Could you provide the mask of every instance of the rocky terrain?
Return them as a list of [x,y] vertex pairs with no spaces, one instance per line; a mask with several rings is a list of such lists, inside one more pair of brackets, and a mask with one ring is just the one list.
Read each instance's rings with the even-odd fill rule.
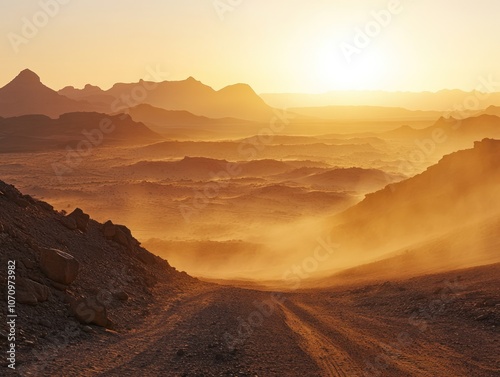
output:
[[[126,227],[108,222],[100,224],[78,209],[69,214],[57,212],[48,204],[22,194],[12,186],[0,182],[0,216],[1,264],[7,266],[8,260],[16,262],[17,370],[11,371],[2,360],[2,375],[31,376],[315,376],[461,376],[492,377],[500,374],[500,291],[500,268],[499,264],[417,277],[412,279],[396,278],[386,282],[380,275],[356,284],[353,280],[335,281],[335,287],[301,289],[301,284],[282,291],[247,289],[203,283],[177,271],[166,262],[144,250]],[[1,285],[6,286],[7,268],[0,271]],[[7,302],[2,294],[2,316],[6,316]],[[6,343],[7,332],[1,331],[2,344]]]
[[[18,371],[23,375],[24,368],[30,365],[43,370],[44,364],[61,354],[68,345],[93,337],[97,333],[126,332],[138,327],[156,304],[157,296],[154,290],[160,284],[169,288],[164,293],[173,297],[196,281],[185,274],[177,271],[165,261],[143,249],[127,227],[110,222],[99,224],[78,208],[69,215],[53,210],[52,206],[22,194],[13,187],[0,181],[0,264],[5,267],[0,270],[1,287],[7,287],[7,261],[14,261],[15,267],[17,330],[16,339]],[[7,314],[7,295],[3,293],[1,309],[3,319]],[[1,335],[2,344],[7,344],[7,334],[2,326]],[[6,360],[2,359],[2,366],[6,367]]]

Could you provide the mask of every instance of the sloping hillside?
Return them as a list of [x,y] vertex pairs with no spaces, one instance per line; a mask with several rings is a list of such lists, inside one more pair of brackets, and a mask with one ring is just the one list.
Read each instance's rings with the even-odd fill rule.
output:
[[40,77],[30,70],[24,70],[10,82],[0,89],[0,115],[4,117],[11,117],[32,114],[42,114],[50,117],[55,118],[64,113],[80,111],[94,111],[96,107],[87,102],[77,101],[66,97],[47,87],[40,81]]
[[[16,337],[18,365],[37,359],[43,364],[42,355],[49,357],[52,352],[62,352],[67,345],[81,339],[87,339],[104,328],[125,332],[140,325],[149,312],[149,308],[156,302],[155,286],[160,283],[169,286],[173,295],[196,281],[171,267],[167,262],[143,249],[127,228],[110,222],[100,224],[78,209],[66,216],[53,210],[50,205],[22,194],[13,187],[0,181],[0,263],[3,267],[0,271],[0,282],[3,287],[7,287],[7,266],[11,265],[15,275],[15,295],[16,304],[13,309],[17,315],[17,332]],[[2,295],[1,313],[4,319],[7,314],[7,295]],[[6,334],[1,330],[0,337],[5,340]]]
[[336,240],[342,243],[346,249],[369,255],[376,255],[377,250],[394,250],[403,245],[410,244],[426,238],[448,232],[460,226],[470,224],[500,213],[500,204],[497,199],[500,185],[500,141],[487,139],[476,143],[473,149],[460,151],[446,156],[437,164],[429,168],[421,174],[407,180],[391,185],[380,191],[366,196],[365,200],[335,218],[332,233]]

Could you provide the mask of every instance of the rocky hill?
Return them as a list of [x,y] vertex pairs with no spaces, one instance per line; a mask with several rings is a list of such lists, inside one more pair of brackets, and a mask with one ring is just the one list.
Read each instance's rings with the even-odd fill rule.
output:
[[74,100],[59,94],[42,83],[39,76],[30,70],[25,69],[9,83],[0,89],[0,115],[4,117],[11,117],[30,114],[41,114],[55,118],[64,113],[79,111],[95,111],[97,107],[87,102]]
[[455,230],[460,226],[470,225],[496,215],[500,214],[500,206],[497,199],[500,182],[500,172],[498,162],[500,154],[500,140],[486,139],[475,143],[474,148],[460,151],[445,156],[439,163],[428,168],[425,172],[409,179],[388,186],[384,189],[368,195],[363,201],[336,217],[332,234],[347,248],[372,253],[378,248],[388,248],[396,249],[400,246]]
[[[177,271],[164,260],[146,251],[126,227],[108,222],[101,224],[93,220],[79,208],[68,215],[54,211],[51,205],[20,193],[16,188],[0,181],[0,271],[1,287],[7,287],[8,264],[14,272],[15,281],[15,305],[11,308],[17,314],[16,327],[17,366],[44,359],[51,355],[62,351],[66,345],[90,337],[99,332],[127,332],[139,325],[149,314],[156,301],[156,289],[167,286],[172,295],[197,282],[186,274]],[[6,294],[2,294],[1,316],[6,319],[8,304]],[[2,343],[8,339],[2,327],[0,335]]]

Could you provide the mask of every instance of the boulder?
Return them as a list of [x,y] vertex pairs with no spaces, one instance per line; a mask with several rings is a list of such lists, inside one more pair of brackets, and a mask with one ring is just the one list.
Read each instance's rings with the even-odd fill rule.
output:
[[44,302],[48,300],[50,294],[50,290],[47,286],[30,280],[31,281],[29,281],[31,285],[36,298],[38,302]]
[[124,246],[128,247],[130,246],[128,237],[127,236],[120,228],[116,228],[116,232],[113,238],[114,241]]
[[53,206],[45,202],[41,201],[36,201],[36,204],[42,209],[48,212],[52,212],[54,210]]
[[107,222],[103,224],[102,228],[103,234],[107,239],[111,239],[115,236],[116,232],[116,227],[109,219]]
[[16,302],[21,304],[32,305],[36,305],[38,302],[33,292],[28,290],[29,289],[23,289],[19,288],[16,292]]
[[60,219],[60,221],[62,225],[69,229],[70,230],[76,230],[78,229],[77,224],[74,218],[64,217]]
[[89,215],[84,213],[80,208],[76,208],[72,213],[67,216],[67,218],[75,220],[77,228],[83,232],[87,231],[88,224],[90,220],[90,216]]
[[40,265],[42,271],[48,278],[58,283],[69,285],[76,279],[79,269],[79,263],[72,255],[56,249],[41,248]]
[[126,292],[122,291],[118,291],[113,293],[113,297],[120,301],[127,301],[129,299],[129,295]]
[[50,291],[48,287],[42,284],[36,282],[32,280],[24,278],[18,278],[17,282],[16,301],[22,304],[36,305],[38,303],[47,301],[49,299]]
[[94,324],[103,327],[110,328],[112,323],[109,319],[107,315],[106,307],[95,298],[79,298],[81,299],[75,300],[71,303],[70,308],[71,312],[78,321],[83,324]]

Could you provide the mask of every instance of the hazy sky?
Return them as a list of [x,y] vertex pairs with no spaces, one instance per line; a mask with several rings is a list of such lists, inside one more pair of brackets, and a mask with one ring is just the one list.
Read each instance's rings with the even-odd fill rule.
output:
[[[500,0],[400,0],[400,7],[388,5],[393,1],[330,0],[16,0],[0,0],[0,87],[25,68],[30,68],[40,75],[44,83],[56,89],[69,85],[81,87],[88,82],[106,88],[117,82],[131,82],[148,77],[148,67],[159,67],[169,74],[164,79],[177,80],[192,76],[217,89],[236,82],[248,82],[258,92],[318,92],[347,89],[374,89],[416,91],[449,88],[471,89],[478,85],[478,77],[489,75],[500,79]],[[66,3],[43,12],[41,4]],[[356,39],[357,30],[368,30],[371,36]],[[36,30],[26,24],[26,19],[35,24]],[[373,13],[384,11],[377,21]],[[390,7],[393,11],[389,20],[387,16]]]

